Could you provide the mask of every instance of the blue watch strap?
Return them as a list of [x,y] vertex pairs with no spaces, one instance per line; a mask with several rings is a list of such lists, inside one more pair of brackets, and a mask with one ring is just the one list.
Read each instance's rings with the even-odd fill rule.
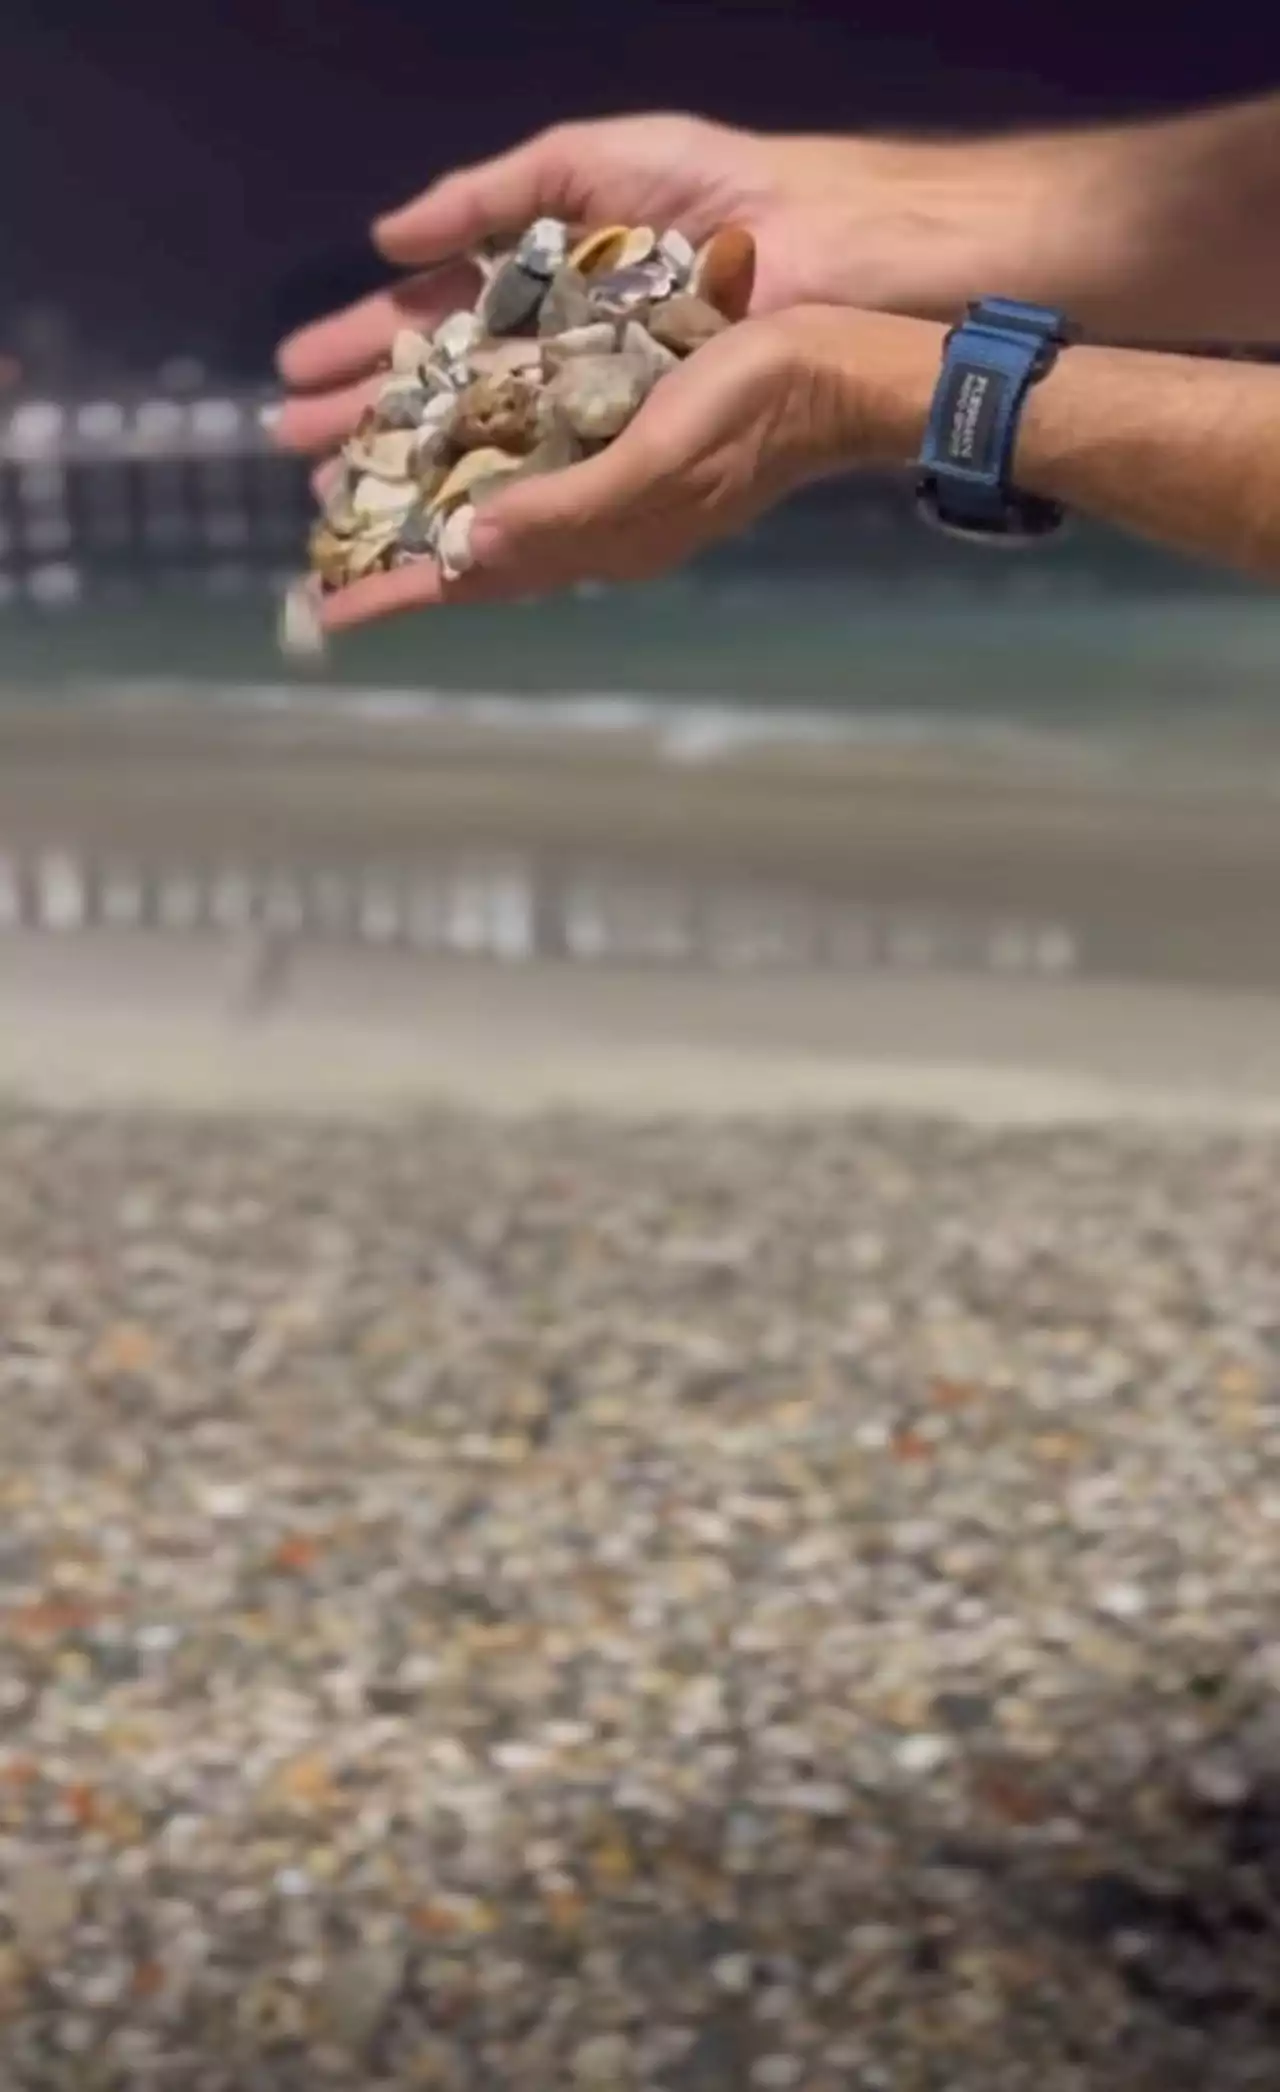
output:
[[1060,349],[1075,337],[1065,317],[1056,310],[991,298],[970,306],[965,319],[949,333],[919,462],[917,494],[922,513],[937,526],[964,536],[1002,544],[1018,544],[1046,535],[1061,525],[1064,511],[1056,504],[1018,491],[1012,484],[1012,465],[1022,408],[1029,388],[1052,367]]

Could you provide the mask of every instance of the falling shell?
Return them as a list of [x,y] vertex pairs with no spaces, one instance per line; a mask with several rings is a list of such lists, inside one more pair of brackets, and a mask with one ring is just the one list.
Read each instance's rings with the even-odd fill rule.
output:
[[285,593],[281,604],[279,622],[279,641],[282,651],[292,659],[313,664],[319,661],[326,651],[326,637],[319,609],[317,583],[313,577],[304,576],[291,583]]

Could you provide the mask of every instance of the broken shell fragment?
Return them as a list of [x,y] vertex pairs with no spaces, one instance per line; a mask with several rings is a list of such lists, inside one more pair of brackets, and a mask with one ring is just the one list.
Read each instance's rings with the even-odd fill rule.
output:
[[393,480],[366,471],[357,481],[352,491],[351,500],[362,527],[369,523],[379,523],[386,519],[397,521],[405,515],[416,497],[416,488],[408,478]]
[[541,338],[555,337],[591,322],[594,316],[585,277],[574,266],[567,265],[556,273],[547,291],[540,309],[538,331]]
[[468,359],[473,377],[496,377],[523,372],[536,376],[540,373],[542,364],[542,344],[538,338],[519,336],[485,341],[474,347]]
[[416,329],[404,327],[398,330],[393,340],[391,355],[391,371],[399,376],[417,379],[430,362],[432,354],[432,343]]
[[521,330],[535,328],[541,304],[547,290],[547,277],[529,271],[515,259],[500,266],[486,287],[478,309],[478,316],[485,334],[502,337],[518,334]]
[[356,438],[347,451],[347,461],[358,473],[396,482],[406,480],[411,474],[411,459],[417,440],[416,431],[411,428],[402,430],[384,429]]
[[682,357],[689,355],[726,330],[730,323],[717,309],[698,296],[685,291],[651,309],[647,324],[654,340]]
[[534,276],[541,277],[545,284],[565,262],[569,247],[569,231],[563,221],[547,217],[535,221],[524,234],[515,250],[514,259],[521,269]]
[[675,288],[682,289],[687,287],[692,277],[696,261],[696,254],[692,243],[678,229],[670,228],[660,238],[657,244],[657,252],[667,264],[671,271]]
[[615,267],[630,235],[630,228],[623,226],[611,226],[596,230],[586,235],[569,255],[569,264],[586,277],[598,271]]
[[281,649],[290,659],[314,665],[323,657],[326,650],[326,637],[319,607],[317,580],[311,576],[303,576],[289,585],[281,603],[278,632]]
[[692,284],[693,290],[728,320],[739,321],[747,316],[754,287],[756,264],[755,238],[744,227],[728,226],[718,231],[706,244],[697,257]]
[[489,447],[526,455],[536,444],[539,434],[538,392],[533,385],[515,374],[502,377],[478,377],[457,398],[457,413],[451,431],[453,442],[467,450]]
[[346,577],[351,539],[337,536],[325,519],[313,526],[309,541],[309,561],[311,569],[326,587],[335,588],[341,586]]
[[387,431],[405,430],[416,431],[432,397],[426,387],[416,382],[398,381],[386,386],[375,403],[373,411],[380,428]]
[[496,448],[470,450],[458,460],[432,499],[433,511],[444,513],[472,494],[473,490],[485,480],[506,475],[518,469],[521,461]]
[[617,355],[572,358],[552,379],[550,390],[555,406],[573,432],[587,442],[605,441],[621,433],[638,410],[654,381],[648,365],[637,356]]

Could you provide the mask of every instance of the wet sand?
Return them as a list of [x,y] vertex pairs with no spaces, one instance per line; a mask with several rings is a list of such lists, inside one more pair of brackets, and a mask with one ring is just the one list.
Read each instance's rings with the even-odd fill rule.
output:
[[720,882],[770,881],[851,906],[957,912],[975,918],[1022,914],[1067,924],[1093,977],[1280,990],[1275,897],[1280,888],[1280,805],[1267,780],[1210,781],[1121,756],[1035,747],[766,746],[680,763],[641,733],[586,734],[388,719],[367,724],[322,705],[281,712],[196,701],[7,707],[0,717],[0,847],[20,853],[51,846],[197,864],[238,856],[301,868],[378,861],[396,865],[471,846],[523,851],[552,866],[591,862]]

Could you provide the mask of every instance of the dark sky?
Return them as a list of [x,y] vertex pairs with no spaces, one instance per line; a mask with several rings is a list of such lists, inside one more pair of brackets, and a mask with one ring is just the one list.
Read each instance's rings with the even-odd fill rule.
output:
[[[50,296],[70,305],[114,347],[139,355],[220,339],[250,362],[264,355],[273,330],[345,283],[358,288],[366,221],[454,160],[503,144],[554,117],[660,104],[775,125],[967,124],[1157,108],[1280,84],[1280,30],[1263,26],[1264,8],[1208,8],[1203,0],[1158,9],[983,0],[736,0],[364,0],[0,0],[0,195],[0,313],[18,301]],[[1139,26],[1157,13],[1158,37]]]

